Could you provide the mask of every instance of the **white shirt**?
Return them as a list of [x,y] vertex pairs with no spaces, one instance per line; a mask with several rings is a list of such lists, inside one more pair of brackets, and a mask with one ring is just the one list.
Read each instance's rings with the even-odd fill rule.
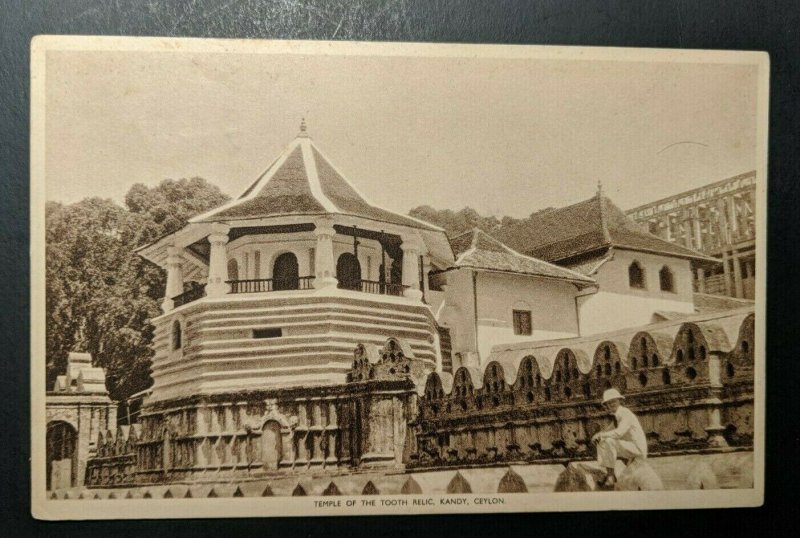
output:
[[614,430],[608,432],[604,435],[609,438],[623,440],[631,442],[636,446],[644,458],[646,458],[648,449],[646,437],[638,419],[633,412],[623,406],[619,406],[617,410],[614,414],[616,420],[617,426]]

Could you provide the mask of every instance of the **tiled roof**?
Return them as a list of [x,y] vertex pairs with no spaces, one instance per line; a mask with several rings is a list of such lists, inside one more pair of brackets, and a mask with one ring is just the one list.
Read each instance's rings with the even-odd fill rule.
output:
[[457,258],[455,263],[455,267],[468,267],[478,269],[533,275],[561,279],[588,284],[594,283],[593,279],[573,271],[519,253],[510,248],[481,230],[477,228],[451,239],[451,245]]
[[549,208],[535,213],[517,225],[505,228],[500,237],[511,246],[531,256],[552,262],[558,262],[597,251],[601,253],[610,247],[614,247],[713,262],[715,261],[698,252],[667,241],[645,231],[599,191],[597,195],[587,200],[562,208]]
[[[221,210],[213,214],[213,219],[244,218],[248,217],[298,213],[303,214],[324,212],[325,208],[313,195],[310,188],[307,171],[303,159],[301,148],[298,146],[293,149],[280,166],[273,170],[270,179],[258,192],[256,196],[247,200],[247,194],[240,195],[239,202],[226,209]],[[260,179],[271,172],[267,171]]]
[[716,312],[741,308],[746,307],[752,307],[755,303],[751,300],[734,298],[725,296],[707,294],[703,293],[694,293],[694,301],[695,307],[698,312]]
[[378,207],[368,202],[336,169],[323,155],[303,129],[299,135],[256,181],[252,184],[236,199],[220,207],[193,218],[190,222],[212,222],[222,220],[251,219],[286,215],[331,214],[338,213],[357,216],[377,221],[435,231],[442,231],[437,226]]
[[595,274],[599,268],[613,257],[607,253],[603,253],[582,259],[575,263],[564,264],[566,265],[563,265],[571,270],[591,277]]

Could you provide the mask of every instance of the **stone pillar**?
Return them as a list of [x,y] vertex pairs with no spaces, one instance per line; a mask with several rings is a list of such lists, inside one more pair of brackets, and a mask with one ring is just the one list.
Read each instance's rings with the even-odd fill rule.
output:
[[232,432],[236,430],[234,419],[233,410],[233,404],[227,402],[223,404],[224,414],[225,432]]
[[730,234],[730,239],[731,243],[735,242],[738,229],[737,211],[735,198],[733,196],[729,196],[726,200],[726,204],[728,212],[727,215],[727,222]]
[[433,343],[435,354],[435,371],[439,373],[443,372],[443,358],[441,348],[441,339],[438,330],[433,332],[434,343]]
[[316,429],[312,431],[309,431],[309,435],[313,435],[312,452],[310,460],[311,464],[320,465],[324,462],[325,458],[322,448],[323,435],[325,433],[323,429]]
[[734,285],[735,297],[740,298],[744,297],[743,283],[742,279],[740,258],[735,252],[732,258],[733,267]]
[[174,296],[180,295],[183,291],[182,259],[180,255],[180,249],[172,246],[168,247],[167,270],[167,276],[165,294],[164,300],[161,305],[163,312],[167,312],[173,309],[174,305],[172,300]]
[[684,246],[688,248],[692,248],[693,223],[690,211],[683,211],[681,217],[681,228],[683,235]]
[[282,450],[282,459],[279,463],[279,466],[284,467],[291,467],[294,463],[295,459],[294,436],[294,431],[290,428],[282,428],[281,432]]
[[311,434],[306,430],[304,435],[297,435],[297,450],[298,454],[295,463],[297,464],[304,465],[308,464],[308,460],[309,460],[306,447],[306,437]]
[[206,288],[206,295],[210,297],[219,297],[229,293],[230,288],[227,282],[227,252],[226,247],[228,240],[228,235],[229,227],[221,223],[213,223],[211,226],[212,232],[208,237],[210,244],[209,269],[208,280]]
[[725,295],[732,296],[732,290],[730,262],[730,257],[727,249],[723,249],[722,255],[724,283],[725,289]]
[[392,417],[392,403],[391,396],[380,395],[372,399],[369,409],[369,418],[370,426],[367,437],[367,449],[362,461],[371,464],[376,464],[380,462],[390,462],[394,460],[393,441],[392,436],[393,426],[391,421]]
[[710,446],[717,447],[723,447],[727,446],[727,442],[724,437],[724,428],[721,423],[721,414],[722,402],[720,398],[720,394],[723,386],[722,381],[722,362],[720,356],[715,353],[710,353],[708,357],[708,371],[710,391],[709,397],[704,402],[706,406],[708,419],[708,425],[705,429],[708,436],[707,440]]
[[699,251],[702,251],[703,247],[701,228],[700,209],[694,209],[692,213],[692,222],[693,234],[694,248]]
[[431,269],[431,264],[429,256],[425,256],[423,262],[423,270],[422,281],[424,288],[422,291],[426,294],[430,291],[429,286],[428,275]]
[[668,241],[672,240],[670,216],[665,214],[661,219],[660,227],[661,229],[661,234],[660,234],[662,238]]
[[725,428],[721,425],[721,412],[722,402],[718,397],[714,396],[706,400],[708,416],[708,425],[705,429],[708,435],[707,440],[710,446],[715,447],[727,447],[728,444],[724,436],[724,432]]
[[323,426],[322,417],[322,410],[321,408],[322,402],[318,401],[312,401],[312,420],[311,425],[316,426]]
[[195,454],[194,459],[194,467],[204,469],[208,466],[209,462],[206,456],[206,447],[208,442],[208,438],[202,438],[194,440],[194,450]]
[[315,273],[314,288],[320,289],[325,288],[336,287],[338,283],[336,275],[333,246],[333,239],[335,231],[330,221],[326,220],[321,220],[314,224],[316,225],[314,232],[317,239],[317,243],[315,251]]
[[328,407],[326,431],[328,438],[327,443],[326,465],[332,465],[338,463],[336,452],[336,448],[337,428],[338,420],[335,401],[328,402]]
[[416,300],[421,300],[423,295],[419,287],[419,255],[422,247],[417,239],[413,237],[403,237],[401,248],[403,252],[402,275],[402,283],[406,288],[404,294],[408,298]]
[[696,272],[697,278],[697,291],[700,293],[705,293],[705,272],[703,268],[697,268]]

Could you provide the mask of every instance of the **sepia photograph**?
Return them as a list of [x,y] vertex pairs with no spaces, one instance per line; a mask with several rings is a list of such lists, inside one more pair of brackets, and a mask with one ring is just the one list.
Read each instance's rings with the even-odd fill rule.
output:
[[768,56],[761,52],[536,46],[157,38],[37,36],[31,44],[31,493],[33,515],[40,520],[467,513],[761,506],[764,488],[764,433]]

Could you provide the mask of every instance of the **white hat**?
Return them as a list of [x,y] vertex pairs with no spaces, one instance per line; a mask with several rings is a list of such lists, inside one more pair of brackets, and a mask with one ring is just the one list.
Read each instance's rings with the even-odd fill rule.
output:
[[612,388],[604,391],[603,396],[602,403],[604,404],[612,400],[619,399],[624,399],[624,398],[617,389]]

